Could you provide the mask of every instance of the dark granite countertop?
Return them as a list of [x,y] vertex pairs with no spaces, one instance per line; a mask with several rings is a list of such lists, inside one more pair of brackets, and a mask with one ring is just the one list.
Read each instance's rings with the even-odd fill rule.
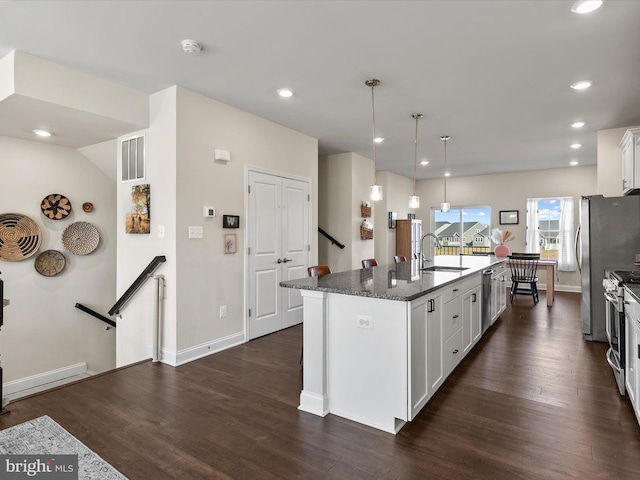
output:
[[281,282],[279,286],[300,289],[401,301],[410,301],[456,281],[479,273],[483,270],[496,264],[506,262],[507,258],[498,258],[494,256],[448,256],[436,256],[434,261],[437,266],[463,267],[467,270],[456,272],[432,271],[419,271],[419,261],[404,262],[388,265],[383,265],[367,269],[355,270],[308,278],[290,280]]

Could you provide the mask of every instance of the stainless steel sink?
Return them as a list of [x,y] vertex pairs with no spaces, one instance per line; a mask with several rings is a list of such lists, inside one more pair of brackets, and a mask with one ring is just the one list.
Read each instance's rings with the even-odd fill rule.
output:
[[443,266],[433,266],[429,267],[423,268],[420,270],[425,271],[432,271],[453,272],[459,272],[468,269],[468,267]]

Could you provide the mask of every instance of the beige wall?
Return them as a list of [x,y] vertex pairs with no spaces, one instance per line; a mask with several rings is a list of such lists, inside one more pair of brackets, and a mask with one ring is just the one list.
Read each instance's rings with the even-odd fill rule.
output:
[[[311,262],[317,261],[318,156],[316,139],[182,88],[177,88],[177,216],[176,231],[178,258],[177,271],[177,351],[244,331],[246,310],[244,302],[245,280],[245,239],[246,225],[245,192],[245,171],[248,166],[258,167],[309,179],[311,191]],[[241,219],[238,235],[238,254],[225,255],[223,245],[222,213],[240,215]],[[228,165],[215,164],[213,158],[214,147],[231,151],[231,161]],[[205,238],[198,240],[189,240],[187,234],[189,225],[203,225]],[[205,221],[202,214],[204,206],[214,206],[218,212],[216,218]],[[227,318],[219,318],[218,312],[221,305],[227,305]]]
[[375,218],[377,228],[375,232],[375,255],[379,264],[390,264],[394,262],[394,258],[396,251],[396,229],[388,229],[388,212],[397,212],[397,219],[408,219],[408,213],[416,213],[416,218],[418,218],[418,210],[414,211],[408,208],[409,197],[413,192],[413,180],[387,171],[377,173],[379,183],[383,186],[383,200],[376,203],[376,211]]
[[619,146],[620,141],[627,130],[631,128],[639,128],[631,126],[620,128],[597,131],[597,193],[608,197],[615,196],[621,196],[623,191],[622,186],[622,153]]
[[[319,236],[318,263],[329,265],[333,272],[344,271],[361,268],[361,259],[374,257],[374,240],[361,240],[360,226],[364,220],[361,215],[361,204],[368,200],[373,170],[372,161],[353,152],[321,158],[319,165],[319,226],[336,239],[345,245],[345,249],[339,249],[323,236]],[[378,202],[370,202],[374,213]],[[374,235],[376,230],[373,214],[369,219],[374,225]]]
[[[91,372],[102,372],[115,367],[115,329],[105,330],[106,325],[74,307],[76,303],[81,303],[105,315],[115,300],[116,254],[115,200],[116,192],[115,183],[76,150],[39,142],[0,137],[0,150],[2,154],[2,173],[0,180],[3,213],[13,212],[27,215],[38,223],[42,231],[42,241],[39,252],[51,249],[60,250],[66,257],[66,268],[56,277],[44,277],[34,270],[35,255],[25,260],[16,262],[1,262],[0,268],[4,282],[4,297],[11,299],[11,305],[4,310],[4,326],[2,330],[2,365],[6,382],[86,362]],[[80,256],[69,253],[62,244],[62,231],[75,221],[91,222],[98,229],[101,238],[98,248],[90,255]],[[43,198],[50,193],[61,193],[71,200],[72,208],[71,214],[63,220],[50,220],[41,213],[40,204]],[[85,213],[82,208],[83,202],[91,202],[96,207],[92,213]]]
[[[590,195],[596,193],[596,166],[587,166],[478,176],[468,177],[448,177],[447,182],[447,198],[453,207],[460,206],[487,205],[492,209],[491,227],[507,229],[515,233],[515,239],[508,244],[512,251],[525,251],[526,207],[526,199],[565,196],[574,197],[574,228],[579,225],[579,200],[582,195]],[[419,181],[418,191],[421,197],[421,207],[416,217],[423,219],[423,232],[431,231],[431,207],[439,208],[442,197],[442,179]],[[557,288],[576,291],[580,288],[580,278],[578,272],[558,272]],[[519,210],[519,225],[499,226],[499,210]],[[545,282],[543,273],[541,283]]]

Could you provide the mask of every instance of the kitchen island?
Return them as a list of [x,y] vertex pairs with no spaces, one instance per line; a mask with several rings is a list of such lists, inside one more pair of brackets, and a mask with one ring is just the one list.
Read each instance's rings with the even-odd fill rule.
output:
[[482,335],[481,322],[482,307],[481,274],[486,268],[503,268],[507,259],[490,256],[436,256],[432,270],[420,270],[418,261],[406,262],[309,278],[281,282],[280,286],[299,289],[303,297],[303,346],[304,356],[303,389],[300,396],[300,410],[322,416],[331,413],[392,433],[397,433],[407,421],[412,420]]

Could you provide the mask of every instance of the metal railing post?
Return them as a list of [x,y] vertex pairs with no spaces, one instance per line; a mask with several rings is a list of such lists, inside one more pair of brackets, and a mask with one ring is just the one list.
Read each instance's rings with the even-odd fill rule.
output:
[[153,344],[152,361],[157,363],[160,359],[160,328],[162,320],[162,315],[163,311],[162,306],[162,301],[164,298],[164,275],[152,275],[150,276],[156,280],[156,300],[154,312],[153,337]]

